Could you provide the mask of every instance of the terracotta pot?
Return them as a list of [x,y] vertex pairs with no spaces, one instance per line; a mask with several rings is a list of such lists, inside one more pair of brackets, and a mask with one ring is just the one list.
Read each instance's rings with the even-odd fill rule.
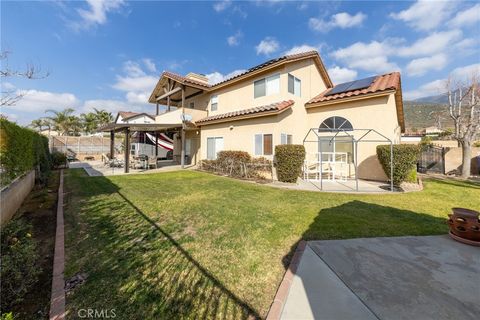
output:
[[447,222],[450,229],[450,233],[454,239],[461,241],[459,238],[467,240],[467,242],[476,242],[480,245],[480,222],[479,217],[480,213],[476,211],[464,208],[452,208],[453,213],[448,215],[449,217]]

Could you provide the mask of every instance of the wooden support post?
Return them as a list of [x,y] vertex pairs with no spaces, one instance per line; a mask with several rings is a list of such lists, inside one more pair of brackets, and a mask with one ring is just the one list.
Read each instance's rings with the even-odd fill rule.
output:
[[130,147],[130,133],[129,128],[126,128],[125,133],[125,156],[124,171],[125,173],[129,173],[129,165]]
[[182,120],[181,139],[181,168],[184,169],[185,165],[185,145],[186,147],[185,138],[185,124],[183,114],[184,116],[185,98],[185,87],[186,86],[182,85],[182,92],[181,90],[182,96],[181,106],[182,108]]
[[159,104],[157,101],[156,106],[156,115],[159,115]]
[[114,146],[114,142],[115,134],[113,130],[111,131],[110,132],[110,159],[113,159],[115,155],[113,154],[115,153]]

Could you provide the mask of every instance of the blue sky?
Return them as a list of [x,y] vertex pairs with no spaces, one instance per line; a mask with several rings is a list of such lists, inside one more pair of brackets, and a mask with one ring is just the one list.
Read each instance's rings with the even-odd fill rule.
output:
[[449,74],[460,77],[480,69],[480,3],[467,1],[399,1],[311,2],[253,1],[249,2],[223,1],[172,2],[158,1],[75,1],[34,2],[16,1],[1,1],[1,51],[9,51],[8,67],[21,70],[28,63],[34,64],[49,72],[48,78],[33,80],[2,78],[2,91],[17,90],[27,94],[16,105],[2,108],[2,113],[21,124],[28,124],[31,120],[45,115],[45,109],[61,110],[71,106],[79,113],[91,111],[93,107],[112,111],[125,110],[153,112],[155,106],[145,103],[163,69],[185,74],[191,71],[206,74],[213,83],[234,73],[283,54],[312,49],[318,50],[334,82],[338,83],[377,74],[401,70],[404,99],[411,99],[440,93],[442,84]]

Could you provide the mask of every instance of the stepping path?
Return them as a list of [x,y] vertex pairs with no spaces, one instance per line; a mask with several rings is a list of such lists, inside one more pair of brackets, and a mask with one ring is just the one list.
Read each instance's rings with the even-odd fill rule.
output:
[[65,284],[64,279],[65,257],[64,242],[64,225],[63,202],[64,195],[63,192],[63,170],[60,170],[60,182],[58,192],[57,215],[57,220],[54,255],[54,261],[52,282],[51,299],[49,320],[61,320],[65,319],[65,292],[64,288]]

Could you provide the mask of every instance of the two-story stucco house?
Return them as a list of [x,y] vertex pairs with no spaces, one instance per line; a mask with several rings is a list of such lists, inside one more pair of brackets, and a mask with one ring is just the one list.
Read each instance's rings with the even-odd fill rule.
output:
[[[183,150],[189,162],[197,163],[202,159],[214,159],[220,150],[241,150],[249,152],[253,156],[273,158],[276,145],[289,143],[304,144],[308,154],[307,160],[314,162],[341,162],[349,177],[356,172],[360,178],[376,180],[387,180],[376,156],[377,144],[399,143],[404,126],[400,73],[394,72],[343,84],[333,84],[317,51],[302,53],[289,55],[268,61],[220,83],[209,84],[205,76],[192,73],[183,76],[169,72],[163,72],[148,101],[158,106],[155,118],[156,130],[176,131],[173,141],[175,159],[180,159]],[[166,112],[159,115],[159,105],[166,105]],[[376,138],[364,138],[375,134]]]

